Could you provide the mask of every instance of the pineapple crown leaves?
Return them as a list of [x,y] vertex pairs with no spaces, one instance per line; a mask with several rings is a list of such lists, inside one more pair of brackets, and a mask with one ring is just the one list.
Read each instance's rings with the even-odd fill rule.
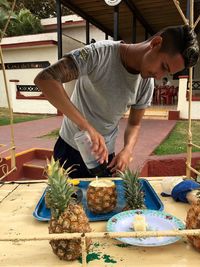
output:
[[70,167],[66,170],[64,170],[63,166],[60,166],[59,160],[57,161],[56,162],[52,156],[51,161],[47,160],[47,165],[46,172],[48,179],[50,199],[50,204],[52,215],[57,218],[58,218],[63,211],[67,208],[69,204],[72,200],[72,195],[75,191],[75,190],[74,186],[70,183],[68,181],[69,175],[73,170],[73,166]]
[[60,176],[56,177],[55,176],[55,181],[51,184],[50,199],[51,202],[50,205],[52,213],[53,216],[57,218],[59,217],[61,213],[63,213],[66,208],[67,208],[69,204],[72,200],[72,195],[74,192],[74,186],[66,182],[66,179],[63,179],[63,177],[58,177]]
[[125,196],[126,202],[128,207],[132,209],[139,209],[144,208],[144,193],[142,189],[142,185],[140,182],[138,178],[139,176],[139,171],[136,171],[134,172],[129,169],[127,169],[123,172],[119,172],[119,176],[123,179],[124,183],[123,185],[124,189]]
[[49,180],[50,179],[54,176],[54,173],[59,172],[61,176],[62,175],[67,177],[65,178],[68,179],[70,174],[74,171],[75,171],[74,166],[75,165],[73,165],[69,167],[65,170],[64,168],[64,164],[67,162],[65,161],[61,167],[60,164],[59,160],[55,161],[53,157],[52,155],[50,162],[48,158],[47,160],[47,166],[45,170],[45,171]]

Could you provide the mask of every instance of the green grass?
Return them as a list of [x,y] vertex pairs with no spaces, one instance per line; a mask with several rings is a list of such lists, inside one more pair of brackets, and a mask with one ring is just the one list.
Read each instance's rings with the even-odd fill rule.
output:
[[[156,155],[166,155],[173,154],[186,153],[187,151],[187,139],[188,121],[178,121],[176,125],[172,131],[163,143],[162,143],[157,147],[153,153]],[[200,139],[199,135],[200,131],[200,121],[192,121],[192,142],[195,144],[200,146]],[[192,150],[194,152],[200,151],[200,149],[193,147]]]
[[[13,123],[17,123],[29,121],[41,119],[50,117],[53,115],[40,115],[24,114],[15,114],[14,112],[13,117]],[[9,112],[7,108],[0,108],[0,126],[7,125],[11,124],[10,123],[10,116]]]
[[58,129],[54,130],[49,133],[45,135],[41,136],[41,138],[45,138],[56,139],[58,137],[59,133],[59,130],[61,129]]

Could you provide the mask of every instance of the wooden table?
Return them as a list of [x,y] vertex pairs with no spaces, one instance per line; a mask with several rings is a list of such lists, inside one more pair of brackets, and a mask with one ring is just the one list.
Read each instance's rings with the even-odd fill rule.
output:
[[[200,260],[200,254],[190,246],[185,237],[174,244],[160,247],[139,247],[126,245],[114,239],[107,239],[94,239],[92,247],[88,257],[89,261],[88,266],[100,267],[103,266],[107,267],[111,266],[118,267],[153,267],[157,266],[176,267],[195,267],[199,266]],[[37,221],[32,215],[36,205],[46,187],[46,183],[28,183],[26,184],[8,184],[0,185],[0,238],[7,237],[30,235],[31,234],[37,236],[48,233],[48,223]],[[69,262],[61,261],[53,254],[48,241],[22,241],[18,242],[14,241],[0,241],[0,267],[20,266],[29,267],[35,266],[40,267],[72,266],[82,267],[80,261]],[[174,202],[172,198],[164,198],[160,197],[165,207],[165,211],[185,221],[187,211],[189,207],[189,204],[178,203]],[[106,222],[93,222],[91,224],[93,231],[106,231]],[[161,189],[160,182],[162,178],[154,178],[149,182],[160,196]]]

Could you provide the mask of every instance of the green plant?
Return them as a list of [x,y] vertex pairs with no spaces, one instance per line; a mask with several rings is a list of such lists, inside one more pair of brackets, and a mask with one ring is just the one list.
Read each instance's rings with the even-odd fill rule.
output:
[[[31,11],[31,13],[41,19],[46,18],[56,17],[56,1],[54,0],[47,0],[43,1],[39,0],[17,0],[17,5],[15,9],[17,13],[18,12],[22,9],[25,8]],[[62,15],[66,15],[73,14],[73,12],[63,5],[61,5],[61,9]],[[11,4],[13,0],[9,0],[7,1]]]
[[[9,4],[6,0],[0,0],[0,36],[2,35],[4,27],[5,27],[7,21],[9,16],[9,12],[11,12],[11,8]],[[12,13],[10,18],[11,20],[14,19],[15,15],[16,14]]]
[[27,9],[21,9],[18,14],[16,14],[13,20],[12,19],[7,30],[7,36],[17,36],[31,34],[41,33],[43,30],[40,20],[36,17]]

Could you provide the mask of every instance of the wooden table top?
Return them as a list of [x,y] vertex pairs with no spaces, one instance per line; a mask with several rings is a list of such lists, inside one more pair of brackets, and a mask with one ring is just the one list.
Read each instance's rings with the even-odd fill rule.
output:
[[[200,254],[190,246],[185,237],[179,241],[169,245],[157,247],[140,247],[127,245],[115,239],[101,239],[94,239],[92,246],[88,255],[88,267],[92,266],[99,267],[103,266],[130,267],[153,267],[157,266],[170,267],[195,267],[199,266]],[[9,184],[4,184],[0,185],[0,239],[16,236],[24,236],[29,235],[38,236],[41,234],[48,234],[48,222],[40,222],[35,219],[32,214],[46,186],[46,183],[41,183]],[[40,267],[73,266],[81,267],[82,263],[79,261],[67,262],[59,260],[53,253],[48,241],[0,241],[0,266],[4,267],[19,266],[31,267],[34,266]],[[164,211],[169,213],[185,221],[187,211],[189,208],[189,204],[177,203],[170,197],[164,198],[160,196],[161,191],[161,187],[160,183],[162,178],[149,179],[151,184],[161,199],[165,207]],[[92,231],[98,232],[102,232],[106,231],[106,222],[91,222]]]

